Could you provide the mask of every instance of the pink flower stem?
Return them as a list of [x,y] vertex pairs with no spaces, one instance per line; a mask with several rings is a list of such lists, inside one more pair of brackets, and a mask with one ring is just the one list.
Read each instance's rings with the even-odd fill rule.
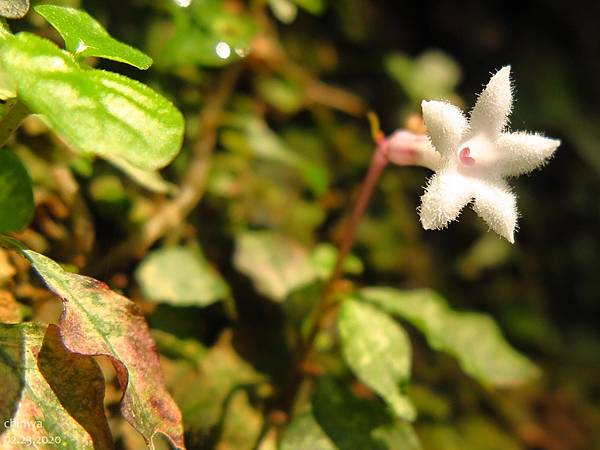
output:
[[339,246],[339,250],[334,270],[328,283],[328,287],[332,286],[339,279],[342,274],[344,261],[350,252],[355,242],[357,229],[371,199],[375,188],[383,171],[389,162],[388,149],[388,140],[382,135],[378,137],[376,150],[373,155],[367,174],[361,186],[360,191],[349,220],[346,225]]
[[357,228],[366,210],[378,181],[383,171],[389,162],[388,141],[381,133],[376,136],[377,146],[372,158],[367,174],[361,186],[358,197],[354,205],[350,218],[346,224],[339,246],[339,250],[333,272],[324,288],[321,301],[317,306],[313,315],[313,322],[306,340],[306,357],[310,352],[315,338],[322,326],[327,312],[335,302],[335,286],[343,272],[343,265],[355,242]]
[[383,171],[390,161],[388,155],[388,141],[381,133],[376,136],[377,146],[372,158],[367,174],[361,186],[359,194],[352,211],[350,218],[346,224],[339,246],[339,250],[335,266],[331,276],[323,290],[321,301],[316,306],[312,316],[312,322],[306,338],[300,348],[296,362],[294,373],[290,387],[284,397],[284,410],[293,415],[301,409],[299,405],[305,402],[302,393],[306,391],[301,387],[310,382],[310,378],[305,378],[303,367],[308,361],[313,350],[314,343],[319,331],[323,328],[326,321],[327,314],[331,307],[335,305],[335,284],[342,275],[344,262],[351,250],[355,241],[357,228],[366,210],[378,181]]

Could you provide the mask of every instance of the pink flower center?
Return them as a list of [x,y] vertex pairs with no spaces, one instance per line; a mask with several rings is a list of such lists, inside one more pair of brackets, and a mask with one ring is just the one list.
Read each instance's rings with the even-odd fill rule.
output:
[[469,147],[465,147],[459,152],[459,157],[461,161],[464,165],[471,166],[475,164],[475,159],[470,156],[470,149]]

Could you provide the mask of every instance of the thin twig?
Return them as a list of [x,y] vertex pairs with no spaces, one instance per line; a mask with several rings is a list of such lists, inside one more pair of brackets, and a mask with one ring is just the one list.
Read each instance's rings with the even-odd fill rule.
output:
[[319,104],[329,108],[337,110],[356,117],[363,117],[367,108],[365,102],[359,97],[341,88],[323,82],[310,76],[305,74],[306,81],[305,94],[308,101],[314,104]]
[[281,73],[300,84],[304,90],[307,105],[318,104],[344,113],[356,117],[363,117],[367,111],[367,105],[362,98],[342,88],[328,84],[320,80],[303,66],[292,60],[277,40],[266,34],[254,40],[252,55],[266,65],[273,71]]

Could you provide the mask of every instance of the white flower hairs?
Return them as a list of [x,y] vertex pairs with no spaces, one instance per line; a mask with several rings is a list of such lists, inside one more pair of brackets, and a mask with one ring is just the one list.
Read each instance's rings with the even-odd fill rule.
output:
[[388,142],[389,161],[407,165],[407,155],[412,158],[412,163],[428,167],[436,172],[429,181],[419,209],[421,223],[425,229],[441,229],[457,218],[463,207],[471,202],[476,213],[497,233],[513,243],[517,220],[516,198],[504,179],[527,173],[543,165],[553,154],[561,141],[525,132],[508,132],[507,124],[512,105],[512,92],[509,65],[496,72],[480,95],[471,113],[469,122],[460,109],[448,103],[440,101],[422,101],[423,116],[432,148],[421,141],[414,135],[414,144],[407,145],[407,132],[392,135]]

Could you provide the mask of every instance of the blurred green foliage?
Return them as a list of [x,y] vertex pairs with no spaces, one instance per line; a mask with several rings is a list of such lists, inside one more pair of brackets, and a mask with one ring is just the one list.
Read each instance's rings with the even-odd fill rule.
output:
[[[459,7],[449,2],[396,3],[361,0],[317,1],[192,0],[188,8],[170,0],[65,0],[45,3],[82,7],[115,37],[147,52],[156,62],[146,74],[114,61],[86,59],[95,68],[109,69],[143,81],[175,103],[185,116],[186,132],[182,152],[165,170],[134,175],[128,163],[98,160],[76,154],[35,118],[29,118],[10,145],[24,162],[34,182],[36,214],[31,228],[19,236],[32,248],[106,281],[144,307],[161,353],[166,382],[182,410],[188,448],[209,449],[394,449],[461,449],[591,449],[600,447],[598,392],[600,376],[599,295],[600,290],[599,187],[600,151],[599,110],[597,5],[534,2],[493,4],[470,1]],[[442,98],[469,106],[489,72],[512,63],[516,85],[515,128],[541,130],[564,141],[556,156],[545,169],[515,183],[522,217],[515,247],[492,235],[469,210],[445,232],[423,232],[415,210],[427,172],[419,168],[388,168],[360,228],[354,257],[347,263],[346,276],[356,286],[387,285],[402,293],[406,288],[427,287],[441,293],[404,312],[381,304],[377,305],[402,319],[412,343],[411,384],[405,390],[419,417],[413,428],[393,416],[374,392],[368,369],[357,369],[342,325],[342,353],[334,323],[316,339],[320,352],[305,373],[324,374],[296,418],[281,417],[282,399],[292,379],[296,350],[335,258],[328,243],[337,241],[374,147],[364,115],[369,108],[377,112],[387,133],[404,126],[420,131],[419,106],[421,98]],[[483,332],[463,341],[464,322],[489,316],[462,315],[454,309],[484,312],[496,319],[508,342],[531,358],[544,374],[534,383],[507,391],[480,385],[463,373],[455,359],[431,350],[427,344],[456,356],[466,373],[483,380],[497,375],[506,351],[489,345],[475,366],[468,345],[486,338]],[[12,260],[0,261],[3,273],[7,272],[18,298],[38,318],[53,318],[48,299],[34,297],[26,271]],[[39,15],[32,13],[10,26],[63,41]],[[170,224],[157,243],[138,246],[158,217]],[[187,214],[165,208],[194,191],[200,195]],[[112,430],[121,449],[130,443],[123,425]],[[426,314],[451,318],[423,325]],[[225,98],[215,113],[206,113],[220,94]],[[107,390],[107,404],[113,407],[120,394]],[[391,385],[403,379],[389,364]],[[348,335],[359,339],[367,325]],[[223,87],[228,76],[234,79],[234,88]],[[196,161],[204,169],[189,175]]]

